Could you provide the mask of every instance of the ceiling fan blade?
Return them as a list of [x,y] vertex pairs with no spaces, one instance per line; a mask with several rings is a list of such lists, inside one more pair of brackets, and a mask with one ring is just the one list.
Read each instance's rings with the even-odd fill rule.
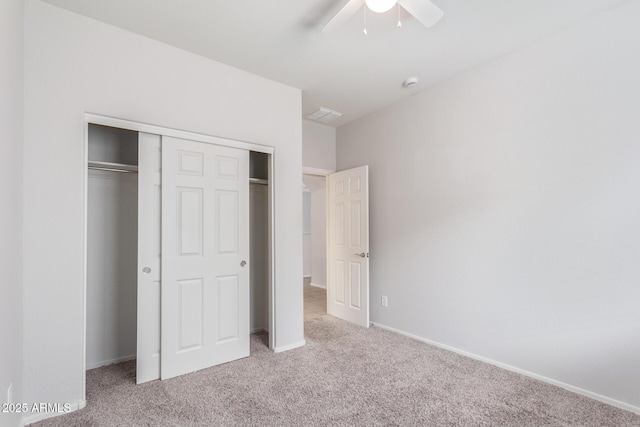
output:
[[398,0],[398,3],[426,27],[429,28],[436,24],[444,15],[443,11],[429,0]]
[[349,0],[346,4],[322,29],[323,32],[330,32],[338,28],[348,21],[364,4],[365,0]]

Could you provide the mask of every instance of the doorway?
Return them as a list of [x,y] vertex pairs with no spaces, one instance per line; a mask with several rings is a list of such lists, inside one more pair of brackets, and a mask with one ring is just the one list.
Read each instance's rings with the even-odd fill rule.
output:
[[[313,194],[313,188],[317,188],[323,196],[317,198],[321,201],[314,206],[312,196],[309,210],[311,214],[324,214],[324,228],[320,234],[324,239],[314,239],[311,229],[312,242],[320,240],[325,246],[321,264],[324,268],[314,270],[312,261],[311,276],[305,289],[305,307],[309,296],[309,316],[305,313],[305,322],[310,317],[316,317],[319,310],[312,304],[314,299],[313,286],[325,289],[325,299],[324,314],[328,314],[365,327],[369,327],[369,181],[368,165],[337,172],[333,172],[303,167],[303,186]],[[318,277],[324,278],[324,286],[317,284]],[[317,204],[324,205],[322,209],[317,209]]]
[[327,269],[326,246],[327,239],[326,230],[326,177],[322,175],[303,174],[303,266],[304,276],[303,280],[304,298],[304,321],[327,315],[327,288],[326,273]]
[[[245,232],[251,249],[246,262],[234,263],[251,270],[251,283],[245,295],[251,308],[247,313],[246,328],[237,323],[239,333],[268,331],[268,345],[272,350],[275,339],[273,301],[273,186],[271,182],[273,166],[273,148],[190,133],[87,114],[85,118],[85,161],[88,166],[85,176],[85,279],[83,361],[84,393],[86,397],[86,370],[136,358],[136,337],[139,338],[140,294],[136,295],[136,288],[140,286],[140,274],[155,277],[149,274],[161,270],[156,264],[143,262],[136,255],[142,229],[150,225],[138,218],[140,197],[138,174],[138,164],[142,169],[143,163],[139,156],[139,146],[145,143],[144,135],[160,138],[190,140],[193,145],[190,152],[180,145],[181,153],[192,155],[200,147],[206,149],[218,147],[210,168],[216,167],[216,178],[226,173],[237,172],[236,162],[231,162],[231,150],[251,154],[251,168],[245,181],[248,204]],[[230,227],[216,227],[227,234],[226,247],[218,247],[218,253],[232,253],[233,233],[229,234]],[[225,273],[226,282],[220,286],[234,294],[231,273]],[[198,167],[199,163],[189,162],[185,159],[180,165],[191,176],[195,170],[184,168]],[[228,333],[221,341],[231,342],[236,326],[219,329]],[[225,188],[216,192],[219,198],[232,196],[233,188]],[[179,243],[187,245],[198,241],[193,231],[188,230],[194,239],[181,239]],[[154,319],[151,311],[143,317],[150,318],[160,327],[160,318]],[[191,297],[196,296],[197,286],[187,287]],[[154,229],[160,230],[160,221],[152,221]],[[153,242],[150,246],[156,252],[158,242]],[[159,331],[144,336],[154,335],[159,342]],[[158,294],[161,290],[159,279],[156,281]],[[254,167],[254,156],[261,165]],[[147,230],[146,235],[160,234]],[[260,176],[251,176],[255,169]],[[172,166],[166,170],[177,170]],[[188,314],[192,317],[193,309]]]

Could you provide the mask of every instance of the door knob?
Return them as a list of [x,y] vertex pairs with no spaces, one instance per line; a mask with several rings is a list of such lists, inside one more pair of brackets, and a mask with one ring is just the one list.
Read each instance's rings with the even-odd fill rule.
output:
[[246,261],[242,260],[244,261],[241,261],[240,266],[243,267],[246,265]]
[[364,258],[366,257],[366,253],[363,252],[361,253],[354,254],[354,255]]
[[150,274],[151,270],[151,268],[147,266],[145,266],[142,271],[145,274]]

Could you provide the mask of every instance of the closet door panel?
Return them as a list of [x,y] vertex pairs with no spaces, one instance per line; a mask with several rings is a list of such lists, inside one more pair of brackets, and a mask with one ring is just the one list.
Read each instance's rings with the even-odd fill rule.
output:
[[188,256],[192,255],[201,256],[202,252],[203,222],[203,192],[202,188],[183,187],[178,187],[176,200],[177,204],[176,214],[178,218],[177,224],[178,242],[178,252],[180,256]]
[[234,191],[217,191],[216,223],[217,231],[217,246],[219,254],[236,254],[238,249],[238,193]]
[[239,300],[240,289],[239,288],[239,280],[238,276],[217,277],[218,298],[219,328],[217,336],[218,343],[222,343],[226,341],[239,339],[239,324],[238,320]]
[[164,379],[249,356],[249,151],[169,137],[162,137],[162,246],[161,343],[162,347],[161,376]]
[[146,382],[160,378],[160,351],[161,321],[160,317],[161,299],[161,146],[161,135],[139,133],[138,208],[138,266],[137,359],[137,372],[136,379],[138,384]]

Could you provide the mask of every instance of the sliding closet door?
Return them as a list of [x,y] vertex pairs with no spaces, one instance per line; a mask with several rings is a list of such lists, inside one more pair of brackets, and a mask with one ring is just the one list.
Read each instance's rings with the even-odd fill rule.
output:
[[138,139],[139,162],[138,181],[138,246],[137,351],[137,370],[136,379],[138,384],[160,378],[160,297],[161,275],[161,136],[148,134],[140,132]]
[[162,281],[161,304],[161,378],[165,379],[241,358],[249,355],[249,192],[249,151],[167,137],[162,137]]

